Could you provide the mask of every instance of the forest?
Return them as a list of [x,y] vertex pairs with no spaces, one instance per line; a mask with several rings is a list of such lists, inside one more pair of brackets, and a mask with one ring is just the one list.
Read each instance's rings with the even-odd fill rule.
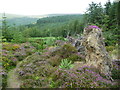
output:
[[[2,16],[2,26],[0,26],[1,39],[0,40],[1,43],[0,48],[1,59],[0,64],[0,73],[2,76],[2,84],[1,88],[58,88],[119,88],[120,78],[120,69],[119,71],[120,65],[119,48],[120,48],[119,44],[120,32],[120,1],[118,2],[108,2],[103,6],[99,3],[95,3],[93,2],[89,4],[89,8],[86,10],[85,14],[74,14],[48,15],[47,17],[39,18],[25,18],[27,17],[21,18],[13,18],[8,20],[6,16]],[[101,30],[104,38],[105,48],[106,52],[108,53],[112,60],[112,64],[113,68],[112,68],[110,77],[113,79],[111,81],[105,73],[101,73],[100,69],[93,66],[85,65],[81,67],[81,63],[86,63],[86,58],[84,52],[80,48],[80,52],[73,44],[77,42],[70,42],[70,37],[74,38],[74,40],[78,40],[81,36],[81,39],[85,34],[85,28],[91,26],[92,24],[92,28],[96,28]]]

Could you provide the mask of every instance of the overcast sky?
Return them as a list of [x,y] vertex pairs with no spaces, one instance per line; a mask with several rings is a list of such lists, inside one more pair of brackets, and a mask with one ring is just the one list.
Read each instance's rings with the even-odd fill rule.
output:
[[[109,0],[0,0],[0,13],[4,13],[2,12],[14,14],[29,15],[37,15],[50,14],[69,13],[84,13],[88,7],[89,5],[89,3],[93,2],[91,1],[99,3],[99,2],[103,3],[101,4],[104,5],[104,3],[108,1]],[[109,1],[113,2],[113,0],[111,0]]]

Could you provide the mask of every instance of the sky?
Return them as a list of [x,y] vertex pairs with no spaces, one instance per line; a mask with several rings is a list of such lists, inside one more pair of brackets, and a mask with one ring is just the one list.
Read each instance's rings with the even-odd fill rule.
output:
[[[0,0],[0,13],[5,13],[3,12],[12,14],[27,15],[37,15],[52,14],[71,14],[84,13],[88,7],[89,5],[92,1],[97,3],[101,2],[102,5],[104,5],[108,0]],[[113,2],[113,0],[111,0],[109,1]]]

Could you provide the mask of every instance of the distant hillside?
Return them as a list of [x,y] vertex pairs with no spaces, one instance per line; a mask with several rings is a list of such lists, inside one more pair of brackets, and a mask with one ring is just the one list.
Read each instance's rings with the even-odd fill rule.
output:
[[[44,17],[42,16],[28,16],[22,15],[10,14],[6,14],[4,15],[8,18],[6,18],[8,25],[16,25],[16,26],[20,25],[24,25],[36,23],[36,22],[38,19]],[[2,24],[2,19],[3,13],[0,13],[0,27]]]
[[35,24],[39,26],[40,25],[44,26],[42,25],[50,24],[50,27],[52,25],[63,24],[73,21],[77,20],[80,21],[82,20],[83,16],[84,15],[78,14],[72,14],[74,15],[66,14],[67,15],[63,14],[60,14],[56,15],[47,15],[50,17],[42,18],[36,21],[38,22]]
[[[82,15],[80,14],[53,14],[39,15],[31,15],[27,16],[23,15],[9,14],[5,13],[7,14],[5,14],[7,18],[6,19],[8,23],[8,25],[16,25],[16,26],[20,25],[35,24],[37,21],[37,26],[39,23],[39,25],[41,24],[45,24],[49,22],[50,23],[59,23],[64,22],[64,23],[69,21],[72,20],[77,19],[81,19]],[[1,23],[3,14],[4,13],[0,13],[0,17],[1,15],[0,20],[0,27],[2,25],[2,21]]]
[[[38,18],[34,18],[24,17],[19,17],[17,18],[12,18],[6,19],[7,23],[7,24],[11,26],[12,25],[13,26],[14,25],[18,26],[19,25],[23,25],[32,24],[37,23],[35,22],[39,19]],[[1,23],[3,22],[0,22],[0,26],[3,24]],[[0,21],[3,21],[1,20],[3,19],[1,19]]]
[[38,20],[38,18],[34,18],[24,17],[20,17],[22,18],[17,18],[7,19],[8,25],[18,25],[16,26],[21,25],[33,24],[37,22],[36,21]]
[[[8,19],[17,18],[24,17],[26,16],[22,15],[10,14],[6,13],[5,15]],[[2,19],[3,13],[0,13],[0,19]]]
[[[5,15],[7,18],[6,19],[8,23],[8,25],[18,25],[16,26],[21,25],[34,24],[35,24],[38,19],[48,17],[54,16],[58,16],[58,14],[54,14],[42,15],[30,15],[26,16],[24,15],[10,14],[6,13]],[[2,19],[3,13],[0,13],[0,27],[2,24]]]
[[[81,14],[51,14],[49,15],[48,16],[48,17],[38,19],[36,24],[30,24],[25,26],[28,26],[29,30],[29,33],[31,37],[39,37],[44,36],[42,37],[48,36],[52,36],[50,35],[55,36],[59,36],[64,35],[65,37],[68,32],[73,35],[74,34],[82,32],[82,31],[79,30],[83,30],[84,24],[82,20],[83,20],[83,15]],[[35,34],[31,33],[33,32],[33,29]]]

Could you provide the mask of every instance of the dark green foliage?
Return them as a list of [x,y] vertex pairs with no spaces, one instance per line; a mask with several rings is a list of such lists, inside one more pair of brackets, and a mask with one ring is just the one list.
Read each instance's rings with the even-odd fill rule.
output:
[[2,33],[3,39],[6,39],[9,43],[11,41],[13,37],[12,38],[12,33],[9,29],[9,26],[7,24],[6,18],[3,18],[2,25]]
[[120,70],[114,69],[112,71],[112,78],[115,79],[120,79]]
[[85,16],[86,18],[84,19],[88,21],[85,22],[88,24],[96,24],[96,25],[101,27],[103,29],[103,33],[105,38],[105,41],[108,47],[109,45],[111,46],[115,46],[118,42],[119,37],[120,37],[118,33],[119,33],[119,27],[118,22],[119,22],[117,18],[118,18],[118,14],[117,9],[118,3],[116,3],[106,2],[104,9],[101,4],[93,3],[93,2],[89,5],[88,12],[86,12]]
[[28,30],[26,31],[30,33],[30,36],[35,37],[42,37],[40,36],[45,37],[49,37],[47,36],[51,37],[52,36],[56,37],[61,36],[66,37],[68,34],[73,35],[80,33],[81,33],[82,28],[83,30],[84,22],[82,22],[83,15],[82,17],[82,15],[66,15],[62,16],[58,16],[43,18],[39,19],[35,25],[28,25]]
[[86,15],[88,22],[88,23],[97,24],[97,23],[100,24],[102,23],[103,15],[103,9],[101,3],[98,4],[93,2],[90,4],[89,3],[89,8]]
[[12,42],[17,43],[23,43],[27,41],[27,38],[24,37],[21,32],[17,31],[16,31],[13,36],[13,38]]
[[6,87],[7,85],[7,72],[2,66],[1,67],[2,63],[0,63],[0,70],[1,80],[0,85],[1,83],[2,87]]

